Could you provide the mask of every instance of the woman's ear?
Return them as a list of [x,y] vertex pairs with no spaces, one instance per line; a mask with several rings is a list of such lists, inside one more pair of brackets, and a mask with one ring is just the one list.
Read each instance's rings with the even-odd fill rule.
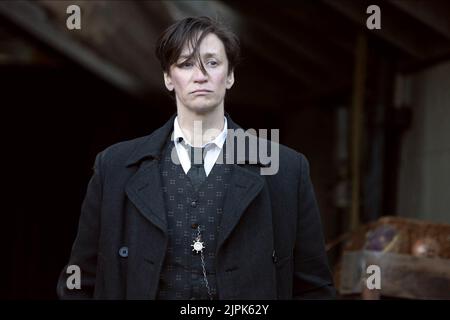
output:
[[234,71],[232,71],[228,74],[226,82],[226,88],[229,89],[233,86],[234,82]]
[[170,91],[173,91],[174,87],[172,83],[172,82],[171,78],[169,74],[164,72],[164,80],[166,88]]

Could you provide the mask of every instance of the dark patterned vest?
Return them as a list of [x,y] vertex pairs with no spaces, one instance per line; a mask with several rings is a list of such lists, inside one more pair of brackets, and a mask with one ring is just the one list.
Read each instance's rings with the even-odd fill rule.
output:
[[[180,164],[174,164],[171,159],[171,151],[175,144],[169,139],[166,144],[160,164],[163,192],[167,214],[168,230],[168,248],[161,272],[159,288],[157,299],[209,299],[208,291],[205,283],[201,259],[201,254],[194,251],[192,246],[200,228],[201,238],[205,245],[203,252],[206,274],[212,296],[216,299],[217,295],[215,268],[215,257],[217,233],[221,220],[225,197],[232,166],[230,165],[216,163],[205,180],[196,192]],[[224,143],[223,152],[226,152]]]

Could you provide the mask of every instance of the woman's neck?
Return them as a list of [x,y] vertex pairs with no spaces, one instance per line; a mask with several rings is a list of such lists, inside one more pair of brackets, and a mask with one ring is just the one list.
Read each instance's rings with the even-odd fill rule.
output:
[[213,140],[222,132],[224,125],[224,109],[219,107],[210,112],[206,113],[197,113],[178,108],[177,117],[178,115],[178,122],[184,135],[190,144],[195,147],[200,147]]

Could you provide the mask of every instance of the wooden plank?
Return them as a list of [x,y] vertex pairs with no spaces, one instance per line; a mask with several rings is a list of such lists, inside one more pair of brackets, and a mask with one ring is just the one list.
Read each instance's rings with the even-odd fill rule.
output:
[[352,188],[350,214],[350,226],[351,230],[355,230],[359,226],[360,220],[361,177],[361,164],[362,130],[364,118],[364,107],[366,80],[367,58],[367,39],[365,34],[361,33],[358,38],[357,45],[355,49],[356,53],[355,69],[354,74],[354,82],[351,115],[351,153],[351,170]]
[[368,265],[379,265],[381,272],[381,287],[380,291],[381,295],[393,297],[413,299],[450,299],[450,260],[438,258],[417,257],[409,255],[385,252],[367,251],[346,251],[343,255],[340,285],[339,290],[341,294],[350,294],[361,293],[365,284],[364,279],[369,275],[365,272]]

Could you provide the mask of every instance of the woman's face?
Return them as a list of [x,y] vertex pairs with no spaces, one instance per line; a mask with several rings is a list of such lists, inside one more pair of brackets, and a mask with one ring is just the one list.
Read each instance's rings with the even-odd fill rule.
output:
[[197,113],[207,113],[219,107],[223,107],[226,90],[231,88],[234,82],[234,75],[232,71],[228,74],[228,61],[223,43],[214,33],[207,34],[199,45],[199,55],[205,69],[206,73],[202,71],[195,59],[187,60],[185,59],[190,56],[192,49],[185,45],[177,62],[170,67],[169,74],[164,73],[165,84],[168,90],[175,90],[176,101],[178,108],[184,108]]

